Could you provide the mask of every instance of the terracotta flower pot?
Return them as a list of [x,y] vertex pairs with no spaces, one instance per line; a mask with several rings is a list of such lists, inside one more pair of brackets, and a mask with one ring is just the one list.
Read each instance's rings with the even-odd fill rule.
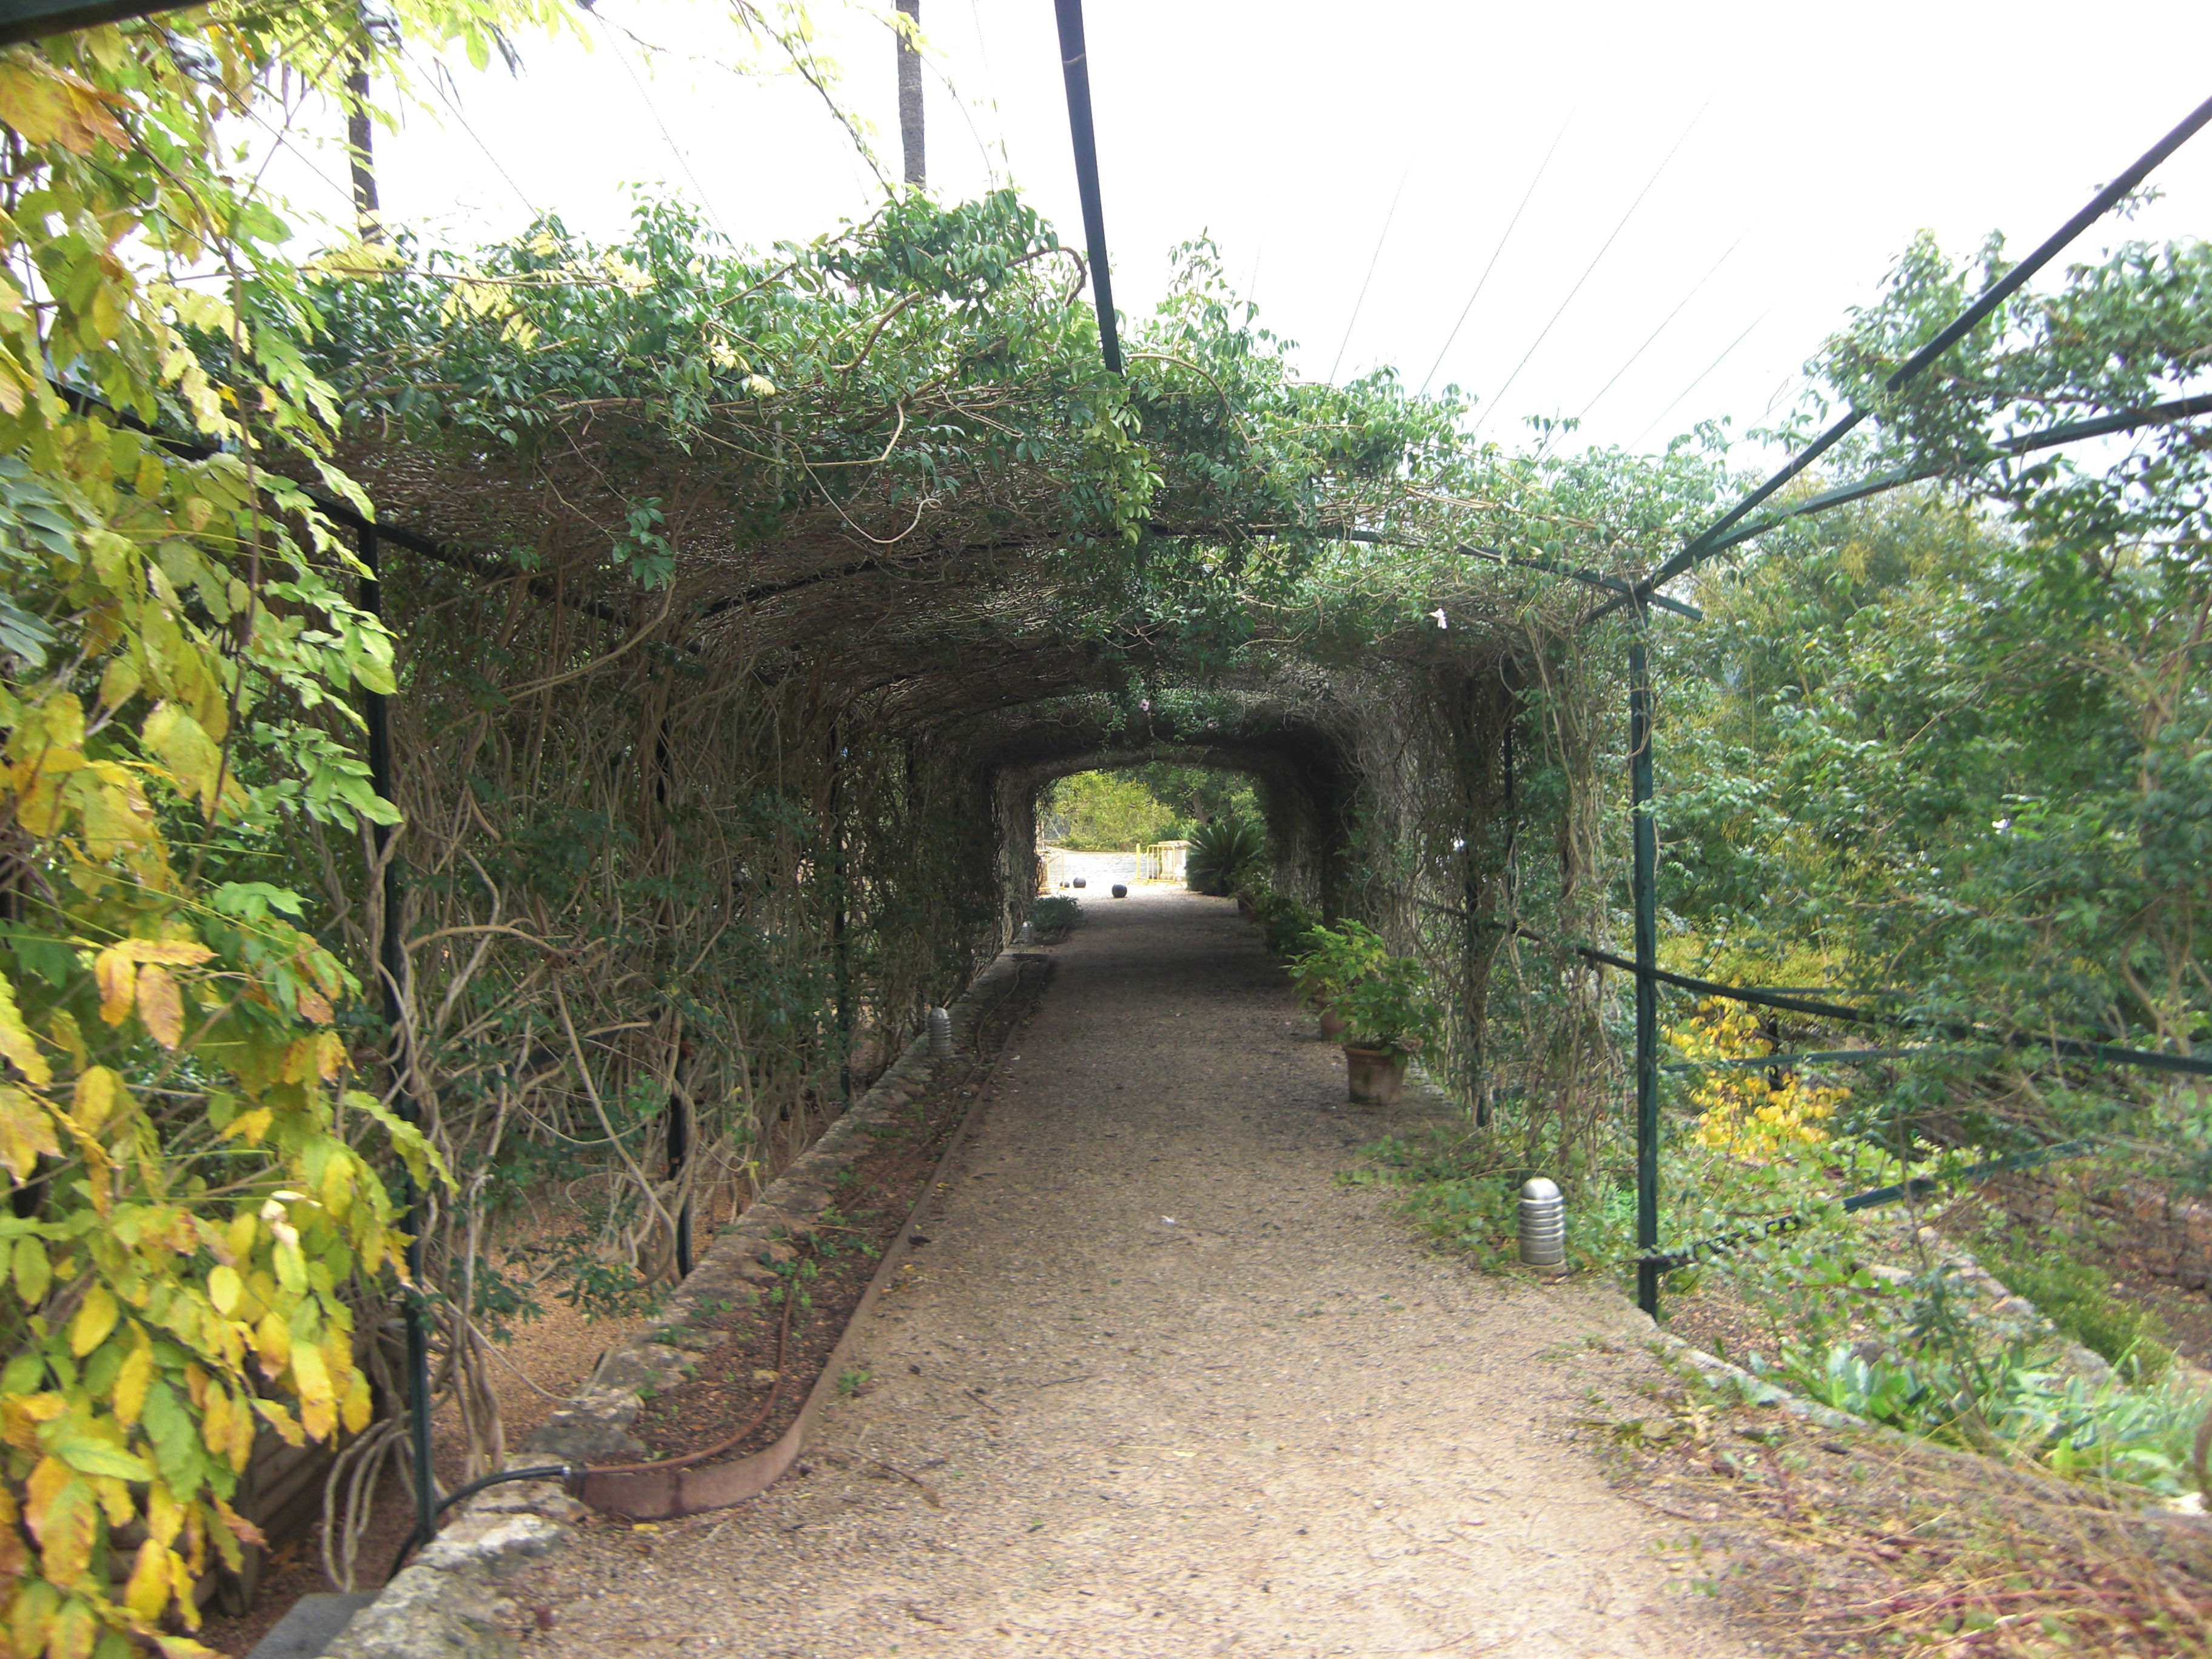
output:
[[1328,1004],[1317,1005],[1320,1035],[1324,1041],[1334,1042],[1339,1041],[1350,1024],[1348,1019]]
[[1394,1106],[1400,1097],[1407,1061],[1406,1055],[1395,1050],[1358,1047],[1346,1043],[1343,1051],[1346,1058],[1349,1100],[1352,1104],[1373,1108]]

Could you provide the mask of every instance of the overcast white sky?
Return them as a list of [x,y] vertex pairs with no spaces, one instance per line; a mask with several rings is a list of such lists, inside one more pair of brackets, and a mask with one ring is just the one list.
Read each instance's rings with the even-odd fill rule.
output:
[[[1960,251],[1997,228],[2023,253],[2212,90],[2212,5],[2160,0],[2108,6],[1882,0],[1851,3],[1517,4],[1091,0],[1087,17],[1108,238],[1123,315],[1149,311],[1163,288],[1171,246],[1207,233],[1309,376],[1342,378],[1394,362],[1411,383],[1455,381],[1480,397],[1486,435],[1506,436],[1528,415],[1582,415],[1595,441],[1652,444],[1704,417],[1754,426],[1793,395],[1801,363],[1922,227]],[[602,0],[591,44],[526,40],[521,75],[455,70],[460,116],[416,117],[379,144],[386,215],[469,243],[509,234],[545,208],[596,235],[620,232],[630,180],[698,198],[740,243],[807,237],[871,210],[880,188],[816,95],[794,80],[745,81],[714,66],[740,51],[721,7],[682,0]],[[1012,178],[1074,244],[1082,241],[1051,0],[924,0],[931,187],[953,199]],[[817,0],[823,49],[842,70],[842,97],[872,121],[884,170],[899,172],[892,41],[878,12]],[[2124,235],[2186,236],[2212,232],[2212,131],[2154,176],[2166,198],[2130,224],[2113,220],[2075,245],[2080,258]],[[1444,344],[1549,151],[1551,160],[1456,338]],[[336,189],[302,168],[288,181],[301,207],[339,208]],[[652,59],[607,24],[669,50]],[[325,179],[344,176],[336,152],[318,160]]]

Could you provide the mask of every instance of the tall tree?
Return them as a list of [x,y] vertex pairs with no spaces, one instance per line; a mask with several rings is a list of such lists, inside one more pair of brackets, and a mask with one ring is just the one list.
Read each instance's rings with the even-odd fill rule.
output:
[[910,185],[922,188],[926,184],[924,107],[921,57],[916,45],[920,27],[920,0],[896,0],[896,10],[906,21],[896,30],[900,127],[904,161],[904,181]]

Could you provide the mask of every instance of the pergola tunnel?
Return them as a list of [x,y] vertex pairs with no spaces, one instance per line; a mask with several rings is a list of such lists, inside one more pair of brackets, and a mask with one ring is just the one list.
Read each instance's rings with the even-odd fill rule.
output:
[[[944,1203],[988,1220],[905,1374],[919,1379],[1052,1257],[1055,1353],[1105,1358],[1078,1300],[1109,1292],[1154,1337],[1182,1316],[1123,1256],[1202,1248],[1184,1200],[1235,1162],[1236,1304],[1251,1354],[1304,1343],[1276,1274],[1324,1274],[1429,1334],[1393,1350],[1408,1441],[1464,1413],[1467,1376],[1527,1386],[1526,1355],[1413,1389],[1485,1269],[1480,1289],[1565,1328],[1620,1291],[1736,1340],[1701,1264],[1770,1265],[1775,1376],[1912,1433],[2141,1483],[2184,1480],[2183,1409],[2142,1370],[2045,1386],[1961,1314],[1913,1208],[1917,1273],[1862,1274],[1842,1218],[2077,1156],[2212,1194],[2209,524],[2212,248],[2130,240],[2152,173],[2212,119],[2206,100],[2021,258],[1915,241],[1808,361],[1754,475],[1719,421],[1649,451],[1593,443],[1564,416],[1485,439],[1489,408],[1389,369],[1313,380],[1203,237],[1173,250],[1149,312],[1115,312],[1080,0],[1054,0],[1082,246],[999,179],[963,202],[927,187],[918,6],[896,6],[907,178],[813,240],[739,246],[709,213],[641,190],[623,230],[584,234],[552,212],[471,247],[384,221],[375,186],[379,91],[447,95],[405,53],[513,57],[511,31],[609,21],[550,0],[192,7],[33,0],[0,29],[0,1019],[1,1552],[16,1645],[106,1658],[251,1602],[263,1564],[346,1592],[386,1582],[488,1486],[558,1480],[605,1516],[645,1524],[766,1492],[838,1398],[870,1422],[856,1342],[975,1145],[1028,1185]],[[233,161],[241,116],[343,108],[355,219],[312,259]],[[1194,893],[1060,891],[1054,860],[1177,841]],[[1069,983],[1168,1030],[1202,1090],[1079,1016]],[[1521,1194],[1548,1180],[1566,1215],[1565,1261],[1516,1255]],[[465,1511],[521,1534],[574,1511],[542,1483]],[[1070,800],[1142,798],[1144,835],[1060,836]],[[733,19],[840,110],[802,27]],[[1140,1332],[1115,1433],[1152,1433]],[[1087,1205],[1119,1243],[1047,1236]],[[914,1387],[1000,1412],[948,1368]],[[1329,1472],[1347,1526],[1382,1508]],[[276,1547],[320,1528],[321,1574]]]

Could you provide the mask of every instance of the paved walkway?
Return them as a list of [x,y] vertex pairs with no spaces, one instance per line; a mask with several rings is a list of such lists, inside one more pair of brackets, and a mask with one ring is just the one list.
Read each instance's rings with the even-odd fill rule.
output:
[[539,1655],[961,1656],[1407,1655],[1633,1656],[1722,1659],[1751,1651],[1657,1547],[1680,1528],[1614,1495],[1569,1433],[1590,1389],[1619,1401],[1655,1373],[1616,1303],[1590,1290],[1505,1284],[1420,1252],[1368,1190],[1337,1184],[1358,1146],[1413,1117],[1346,1112],[1340,1058],[1296,1011],[1281,973],[1226,902],[1144,888],[1126,902],[1092,894],[1038,1014],[1017,1037],[902,1287],[872,1322],[865,1352],[879,1383],[829,1413],[808,1472],[738,1510],[648,1533],[592,1534],[521,1594],[549,1603],[556,1627],[529,1647]]

